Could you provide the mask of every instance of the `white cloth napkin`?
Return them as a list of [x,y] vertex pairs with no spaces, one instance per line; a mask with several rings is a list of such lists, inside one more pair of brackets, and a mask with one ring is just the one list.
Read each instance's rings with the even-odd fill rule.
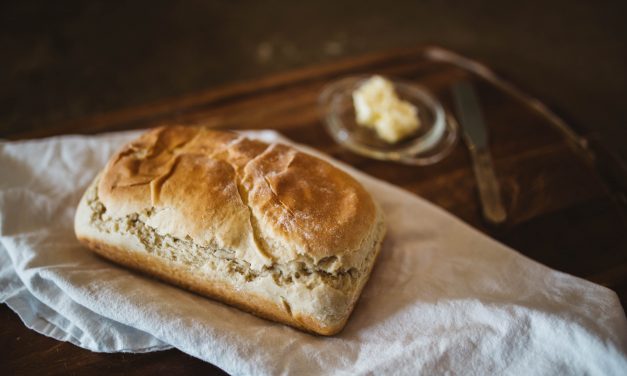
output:
[[[327,338],[310,335],[262,319],[114,265],[84,249],[73,237],[73,214],[81,194],[112,153],[137,135],[137,131],[91,137],[69,136],[32,141],[0,143],[0,300],[11,307],[28,327],[46,335],[98,352],[147,352],[174,347],[216,365],[232,374],[508,374],[624,374],[627,370],[627,319],[614,291],[540,265],[480,233],[444,211],[411,194],[333,161],[361,181],[382,205],[388,221],[388,235],[373,274],[346,328],[338,336]],[[275,132],[251,132],[247,135],[271,141],[281,138]]]

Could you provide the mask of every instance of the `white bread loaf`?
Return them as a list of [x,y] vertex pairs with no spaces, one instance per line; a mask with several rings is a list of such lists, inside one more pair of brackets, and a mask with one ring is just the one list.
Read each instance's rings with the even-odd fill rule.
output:
[[332,335],[343,328],[368,278],[380,248],[385,229],[381,210],[362,186],[347,174],[321,160],[281,144],[268,144],[247,139],[234,133],[187,127],[163,127],[149,131],[114,155],[84,194],[76,213],[75,230],[78,239],[89,248],[106,258],[263,317],[319,334]]

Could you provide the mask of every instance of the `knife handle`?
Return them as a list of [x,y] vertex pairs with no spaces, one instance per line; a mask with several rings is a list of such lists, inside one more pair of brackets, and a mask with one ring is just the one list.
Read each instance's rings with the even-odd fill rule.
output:
[[506,212],[502,203],[499,186],[494,171],[492,160],[489,151],[484,148],[479,149],[475,148],[470,148],[475,176],[477,181],[480,199],[482,204],[482,209],[484,216],[490,223],[499,224],[505,221],[507,217]]

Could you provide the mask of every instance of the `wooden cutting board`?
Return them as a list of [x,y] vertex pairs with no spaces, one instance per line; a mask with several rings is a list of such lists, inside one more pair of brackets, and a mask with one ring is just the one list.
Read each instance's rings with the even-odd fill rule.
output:
[[[11,135],[18,139],[70,133],[95,133],[175,123],[200,124],[222,129],[275,129],[294,141],[314,147],[373,176],[404,188],[442,207],[475,227],[526,255],[548,266],[607,286],[618,292],[624,305],[627,300],[627,211],[624,197],[627,172],[615,169],[611,159],[600,146],[592,145],[590,135],[575,131],[539,102],[497,76],[483,65],[437,47],[421,47],[373,54],[277,75],[254,81],[230,85],[156,103],[98,115],[72,122],[45,127],[35,132]],[[375,73],[419,84],[430,89],[452,111],[450,85],[462,79],[471,79],[476,86],[490,133],[491,149],[508,216],[507,224],[497,228],[489,226],[482,218],[475,179],[468,153],[461,141],[442,162],[426,167],[415,167],[367,159],[353,154],[334,144],[322,125],[317,99],[325,84],[350,75]],[[185,373],[196,371],[219,372],[214,368],[174,350],[157,354],[133,355],[110,355],[96,354],[37,335],[24,327],[4,305],[1,312],[2,364],[10,364],[15,371],[32,371],[41,367],[67,372],[106,369],[138,374],[161,369],[173,369]]]

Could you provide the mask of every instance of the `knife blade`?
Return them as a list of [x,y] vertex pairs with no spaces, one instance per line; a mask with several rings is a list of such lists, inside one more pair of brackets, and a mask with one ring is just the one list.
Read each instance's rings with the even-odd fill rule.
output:
[[461,81],[453,86],[452,92],[457,115],[463,130],[464,140],[469,150],[478,187],[483,214],[486,220],[494,224],[500,224],[506,220],[507,215],[501,200],[500,188],[494,172],[493,164],[488,145],[488,134],[476,93],[472,85],[466,81]]

